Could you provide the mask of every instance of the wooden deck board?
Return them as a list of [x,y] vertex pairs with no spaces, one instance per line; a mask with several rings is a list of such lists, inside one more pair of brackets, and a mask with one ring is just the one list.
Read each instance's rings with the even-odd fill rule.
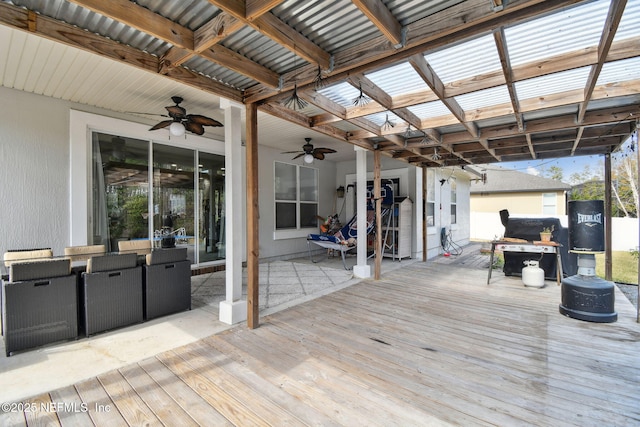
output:
[[[59,416],[60,425],[79,425],[82,416],[90,416],[94,425],[158,424],[173,425],[382,425],[454,425],[477,426],[494,425],[615,426],[640,425],[640,325],[635,322],[635,308],[625,300],[616,301],[619,322],[598,324],[568,318],[559,314],[560,288],[548,280],[546,288],[525,288],[519,279],[496,274],[490,285],[486,285],[486,270],[418,262],[384,275],[380,281],[366,280],[342,290],[263,318],[260,327],[250,331],[244,325],[84,382],[33,399],[57,402],[84,402],[90,411],[73,417]],[[11,419],[18,425],[36,425],[49,415],[0,414],[0,423]],[[111,412],[95,412],[96,405],[108,405]],[[54,426],[58,418],[48,417]]]

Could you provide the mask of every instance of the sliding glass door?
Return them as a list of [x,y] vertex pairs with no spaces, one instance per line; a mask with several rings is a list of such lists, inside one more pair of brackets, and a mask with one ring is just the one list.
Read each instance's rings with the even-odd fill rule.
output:
[[198,165],[199,171],[198,191],[199,195],[198,212],[199,243],[198,247],[199,257],[199,263],[225,259],[225,213],[224,209],[225,197],[225,160],[224,156],[200,152]]
[[195,154],[193,150],[153,143],[153,228],[156,239],[167,233],[174,237],[176,246],[187,247],[189,260],[193,263],[197,262],[195,252],[195,242],[196,238],[194,222],[195,216],[194,196],[195,192],[194,183],[194,170]]
[[170,234],[175,237],[176,246],[188,248],[188,257],[193,265],[225,260],[225,216],[224,212],[225,192],[225,156],[172,146],[97,132],[92,133],[92,215],[90,244],[106,244],[108,251],[118,251],[118,240],[141,239],[152,239],[154,246],[160,247],[162,235]]
[[93,220],[91,224],[93,244],[105,244],[108,251],[118,251],[117,241],[122,240],[149,238],[149,230],[148,197],[149,193],[148,164],[148,141],[144,141],[94,132],[92,136],[92,177]]

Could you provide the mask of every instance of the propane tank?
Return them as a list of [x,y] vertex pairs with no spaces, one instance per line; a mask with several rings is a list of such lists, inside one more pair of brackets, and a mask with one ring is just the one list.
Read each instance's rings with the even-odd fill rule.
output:
[[522,270],[522,281],[525,286],[541,288],[545,286],[544,279],[544,270],[539,267],[539,261],[533,260],[525,260],[524,263],[525,266]]

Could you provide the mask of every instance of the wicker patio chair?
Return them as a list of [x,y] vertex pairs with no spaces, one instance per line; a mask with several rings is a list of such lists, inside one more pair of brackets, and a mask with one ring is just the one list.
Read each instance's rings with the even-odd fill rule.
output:
[[2,324],[6,355],[8,356],[13,352],[63,340],[72,339],[78,337],[78,314],[76,276],[71,274],[70,259],[56,259],[28,262],[13,262],[10,267],[8,280],[3,280],[2,289],[3,320]]
[[142,275],[142,267],[137,265],[137,255],[133,253],[92,257],[88,260],[86,273],[82,273],[83,305],[82,309],[83,327],[86,336],[105,331],[142,322],[143,318]]
[[146,320],[186,310],[191,308],[191,272],[190,267],[191,263],[187,258],[187,248],[171,248],[169,249],[158,249],[147,255],[144,267],[144,308]]

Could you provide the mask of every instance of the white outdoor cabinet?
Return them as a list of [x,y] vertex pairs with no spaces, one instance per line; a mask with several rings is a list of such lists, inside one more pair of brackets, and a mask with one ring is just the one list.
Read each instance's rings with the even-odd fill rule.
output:
[[411,257],[412,239],[412,208],[413,204],[412,200],[407,197],[400,201],[398,197],[393,205],[392,216],[389,225],[385,224],[383,228],[384,250],[382,256],[400,260]]

